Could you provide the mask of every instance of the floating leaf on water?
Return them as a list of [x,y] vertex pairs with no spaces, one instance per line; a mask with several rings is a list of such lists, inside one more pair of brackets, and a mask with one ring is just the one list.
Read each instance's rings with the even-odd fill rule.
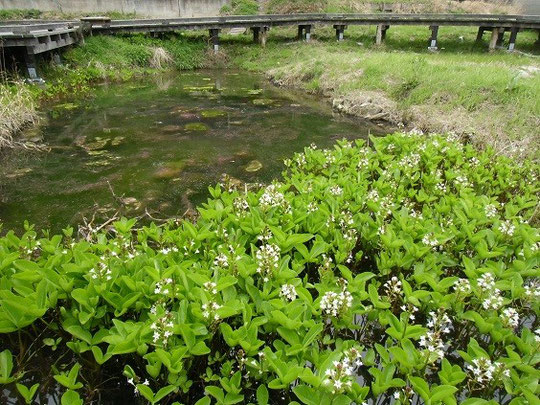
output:
[[249,164],[245,167],[245,171],[250,172],[255,172],[260,170],[263,166],[261,162],[257,160],[252,160],[252,161],[248,163]]
[[206,118],[212,118],[226,115],[226,112],[221,110],[214,109],[211,109],[207,110],[203,110],[201,113],[202,116]]
[[108,139],[104,139],[99,137],[96,137],[93,142],[90,142],[82,145],[84,148],[91,151],[105,148],[105,147],[109,141]]
[[258,98],[260,99],[255,99],[251,102],[255,105],[264,106],[270,105],[275,103],[276,101],[272,99],[262,98]]
[[264,91],[261,89],[252,89],[247,91],[247,93],[250,95],[258,95],[262,93]]
[[155,173],[154,172],[154,177],[160,179],[170,179],[178,176],[182,171],[185,166],[185,161],[176,161],[174,162],[169,162],[157,169]]
[[117,146],[121,144],[125,138],[126,137],[120,136],[116,136],[118,137],[113,138],[111,142],[112,147],[113,146]]
[[178,132],[182,130],[182,127],[177,125],[167,125],[160,129],[164,132]]
[[184,129],[187,131],[207,131],[209,128],[205,124],[197,122],[193,123],[189,123],[184,126]]

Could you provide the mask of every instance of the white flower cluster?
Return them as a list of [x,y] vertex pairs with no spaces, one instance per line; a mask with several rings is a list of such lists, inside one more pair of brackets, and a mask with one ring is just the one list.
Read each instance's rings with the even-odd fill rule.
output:
[[215,266],[223,268],[228,268],[229,266],[228,257],[223,253],[221,253],[217,256],[216,256],[213,262],[214,266]]
[[245,198],[241,197],[236,197],[233,201],[233,206],[236,212],[242,213],[249,210],[249,204],[247,200]]
[[214,301],[210,301],[210,302],[202,304],[202,310],[203,310],[202,314],[205,318],[210,319],[212,319],[216,321],[220,319],[219,315],[217,314],[217,310],[221,308],[221,305]]
[[355,369],[363,365],[360,351],[355,348],[351,348],[344,353],[344,358],[340,361],[334,361],[332,368],[325,370],[325,379],[323,383],[331,388],[333,394],[338,393],[351,388],[355,377]]
[[401,289],[402,284],[400,280],[395,276],[393,276],[390,280],[386,281],[384,285],[384,289],[386,293],[387,296],[392,300],[396,297],[400,297],[402,293],[402,287]]
[[497,310],[502,307],[503,303],[503,298],[499,289],[495,288],[495,279],[493,275],[489,272],[482,275],[478,280],[478,285],[484,297],[482,304],[483,308],[487,310],[492,309]]
[[150,326],[153,332],[153,343],[156,345],[166,346],[170,337],[173,335],[173,331],[174,325],[172,321],[172,315],[169,311],[165,310],[164,314],[153,322]]
[[497,214],[497,209],[494,204],[489,204],[485,206],[485,214],[487,218],[494,218]]
[[528,284],[524,286],[524,293],[526,300],[531,302],[535,302],[540,299],[540,283],[536,278],[535,280],[531,280]]
[[424,245],[429,246],[435,251],[442,248],[442,244],[434,237],[433,233],[429,233],[423,236],[422,242]]
[[178,247],[174,246],[170,248],[165,247],[160,250],[160,253],[167,255],[171,253],[171,252],[176,253],[179,251]]
[[341,196],[343,194],[343,190],[340,186],[336,185],[334,185],[329,189],[330,193],[336,196]]
[[324,168],[327,168],[334,163],[335,163],[336,159],[334,155],[332,150],[323,150],[324,155],[325,157],[325,161],[323,165]]
[[166,278],[156,283],[154,290],[154,293],[157,294],[167,295],[171,292],[172,288],[173,281],[172,278]]
[[398,164],[399,164],[399,166],[405,167],[411,169],[415,167],[420,163],[420,159],[421,159],[420,155],[416,153],[412,153],[408,155],[406,155],[402,158]]
[[500,223],[499,228],[498,228],[500,232],[506,235],[512,237],[515,231],[515,225],[509,220],[507,220]]
[[210,294],[215,295],[217,294],[217,286],[215,282],[209,281],[203,284],[204,287]]
[[469,160],[470,164],[473,166],[478,166],[480,164],[480,160],[476,157],[471,157]]
[[426,325],[430,330],[420,337],[419,345],[427,349],[429,358],[433,360],[444,358],[444,351],[445,347],[442,338],[444,334],[450,333],[450,328],[452,325],[451,321],[444,311],[440,310],[437,313],[433,311],[429,312],[430,318]]
[[309,213],[313,213],[317,211],[318,210],[318,206],[316,202],[310,202],[307,207],[307,212]]
[[297,293],[295,288],[294,285],[290,284],[285,284],[281,286],[280,295],[283,298],[289,301],[294,301],[297,297]]
[[327,254],[322,254],[322,264],[319,268],[319,271],[321,275],[326,273],[327,272],[331,272],[333,267],[333,262],[332,258],[326,255]]
[[472,359],[472,364],[467,365],[467,369],[471,372],[471,380],[482,387],[489,385],[494,379],[499,379],[503,376],[507,377],[511,376],[509,370],[505,368],[504,364],[497,362],[493,362],[487,358]]
[[416,317],[414,314],[415,313],[418,311],[418,308],[414,305],[410,303],[407,303],[407,305],[403,305],[399,308],[404,312],[409,312],[409,319],[412,321],[414,321]]
[[346,285],[344,285],[341,292],[337,293],[332,291],[326,292],[323,296],[320,303],[320,307],[323,315],[329,316],[338,317],[346,312],[346,311],[352,307],[353,297],[347,289]]
[[465,296],[470,294],[472,290],[471,287],[469,280],[465,278],[459,278],[454,284],[454,288],[455,292],[461,295]]
[[357,168],[360,170],[362,170],[368,167],[369,165],[369,161],[367,157],[361,157],[357,165]]
[[100,262],[97,267],[99,267],[96,269],[95,267],[91,268],[88,272],[90,276],[93,280],[103,280],[103,277],[106,281],[110,281],[112,278],[112,272],[110,268],[104,263]]
[[517,328],[519,324],[519,313],[513,308],[507,308],[502,311],[501,318],[504,325],[512,328],[513,329]]
[[472,185],[466,176],[462,175],[459,176],[458,176],[454,179],[454,183],[456,186],[457,187],[471,187]]
[[261,196],[259,200],[260,205],[264,207],[275,207],[282,206],[285,202],[284,194],[278,190],[277,185],[272,184],[267,186],[264,192]]
[[263,278],[263,282],[268,282],[273,273],[277,269],[279,265],[280,253],[280,249],[277,245],[273,244],[265,244],[260,247],[256,254],[257,264],[257,271]]
[[435,187],[436,187],[437,190],[443,194],[446,194],[447,192],[447,188],[446,183],[441,181],[442,182],[437,183]]

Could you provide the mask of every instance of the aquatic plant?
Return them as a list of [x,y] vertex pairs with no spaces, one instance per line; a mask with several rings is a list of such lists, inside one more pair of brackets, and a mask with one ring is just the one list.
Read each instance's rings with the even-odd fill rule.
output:
[[30,225],[20,238],[10,231],[0,241],[0,337],[4,350],[0,355],[0,383],[17,386],[25,399],[40,392],[33,383],[50,390],[51,383],[31,380],[32,361],[41,351],[54,360],[53,373],[67,404],[93,400],[102,387],[127,387],[148,403],[281,403],[328,404],[372,403],[479,404],[533,404],[538,399],[539,299],[538,164],[517,164],[488,150],[482,153],[454,138],[410,133],[371,139],[372,144],[341,142],[329,151],[310,147],[288,160],[282,180],[253,191],[230,189],[220,185],[210,188],[211,198],[199,208],[199,221],[146,226],[135,230],[136,221],[124,219],[95,231],[89,241],[76,241],[70,228],[61,235],[38,234]]

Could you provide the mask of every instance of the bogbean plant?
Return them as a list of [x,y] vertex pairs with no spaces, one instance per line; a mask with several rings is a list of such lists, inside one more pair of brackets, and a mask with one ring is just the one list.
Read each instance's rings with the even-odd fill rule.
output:
[[[38,237],[30,226],[21,238],[10,232],[0,240],[0,329],[3,346],[0,382],[12,384],[22,380],[26,365],[37,350],[49,350],[56,381],[65,388],[64,403],[80,403],[81,399],[96,398],[92,375],[118,369],[115,381],[127,382],[140,401],[207,405],[211,403],[395,404],[537,404],[540,350],[539,308],[539,236],[536,219],[538,203],[538,166],[531,163],[520,164],[477,150],[450,137],[409,133],[372,139],[371,144],[342,142],[329,151],[310,147],[290,160],[282,180],[250,192],[220,185],[210,189],[211,198],[199,208],[200,217],[196,223],[152,225],[135,230],[135,220],[117,221],[112,229],[96,233],[93,242],[73,240],[70,228],[61,235]],[[18,384],[19,392],[31,400],[38,388]]]

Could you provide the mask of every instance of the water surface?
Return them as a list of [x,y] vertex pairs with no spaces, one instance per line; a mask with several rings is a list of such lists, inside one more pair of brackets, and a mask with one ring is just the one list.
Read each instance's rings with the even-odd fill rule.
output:
[[341,138],[353,139],[384,132],[380,127],[356,120],[334,115],[326,101],[272,87],[263,77],[232,71],[199,71],[153,77],[127,83],[98,86],[91,98],[60,102],[48,107],[46,124],[39,130],[51,152],[10,153],[2,157],[0,172],[0,222],[4,223],[4,232],[8,229],[20,230],[25,219],[39,227],[58,231],[68,225],[80,224],[84,218],[90,219],[96,212],[99,219],[112,215],[121,207],[126,215],[142,215],[146,211],[159,218],[178,216],[208,197],[207,187],[220,181],[224,174],[244,182],[268,182],[279,176],[283,168],[282,160],[312,143],[327,148]]

